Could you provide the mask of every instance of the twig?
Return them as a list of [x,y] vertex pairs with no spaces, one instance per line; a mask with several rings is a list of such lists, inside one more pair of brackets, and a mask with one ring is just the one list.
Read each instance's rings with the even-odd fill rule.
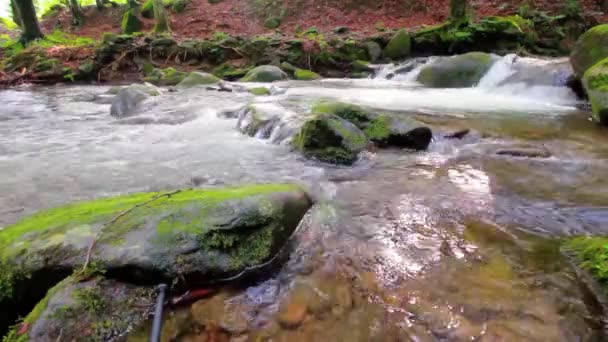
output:
[[[123,217],[134,210],[140,207],[144,206],[161,198],[165,197],[169,198],[174,195],[182,191],[183,190],[175,190],[175,191],[158,195],[147,201],[136,205],[122,212],[109,221],[104,224],[101,230],[106,227],[118,221],[122,217]],[[77,276],[85,272],[90,262],[91,257],[98,240],[96,235],[93,240],[89,246],[86,257],[85,262],[81,270],[76,274]]]

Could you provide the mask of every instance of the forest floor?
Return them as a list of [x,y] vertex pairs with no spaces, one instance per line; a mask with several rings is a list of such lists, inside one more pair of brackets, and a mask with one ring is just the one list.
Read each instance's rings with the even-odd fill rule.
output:
[[[279,29],[286,34],[314,27],[321,32],[331,32],[337,27],[346,26],[354,34],[369,35],[384,29],[409,28],[440,23],[446,19],[449,11],[449,0],[386,0],[382,1],[364,0],[348,0],[344,1],[326,0],[223,0],[213,4],[206,0],[191,0],[182,13],[170,13],[170,25],[173,35],[178,38],[206,38],[219,31],[233,35],[250,36],[274,31],[265,27],[264,23],[267,18],[282,13],[282,22]],[[44,31],[49,32],[56,28],[82,36],[98,37],[107,32],[119,33],[122,16],[122,8],[111,8],[99,13],[93,6],[86,9],[86,21],[82,27],[75,28],[70,25],[70,15],[65,11],[46,17],[42,23]],[[508,1],[490,0],[472,0],[471,6],[476,17],[516,14],[525,8],[545,11],[550,14],[558,14],[564,12],[567,1],[543,0],[512,0]],[[601,12],[597,0],[579,0],[582,15],[589,21],[600,23],[608,21],[608,14]],[[151,29],[154,20],[144,19],[145,29]]]

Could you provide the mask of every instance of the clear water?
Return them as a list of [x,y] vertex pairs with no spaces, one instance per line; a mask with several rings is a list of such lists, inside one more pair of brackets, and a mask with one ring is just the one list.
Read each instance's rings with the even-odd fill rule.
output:
[[[295,247],[287,264],[271,279],[247,288],[222,289],[218,295],[167,315],[163,340],[251,340],[435,341],[583,341],[598,338],[603,321],[590,297],[560,253],[555,238],[578,234],[608,232],[608,133],[589,121],[589,115],[567,88],[540,82],[534,85],[525,76],[534,72],[549,75],[563,69],[563,62],[507,58],[496,64],[477,87],[464,89],[424,89],[413,81],[416,70],[391,78],[273,83],[277,95],[255,98],[246,93],[222,93],[201,89],[167,93],[144,104],[139,119],[119,120],[110,117],[107,87],[66,86],[12,89],[0,92],[0,226],[6,226],[35,211],[79,200],[132,192],[191,187],[212,187],[264,182],[296,182],[309,188],[317,202],[294,237]],[[284,108],[283,122],[301,122],[315,100],[338,99],[417,118],[431,126],[436,136],[428,151],[376,150],[364,153],[353,167],[337,167],[306,160],[290,150],[290,146],[245,136],[235,129],[236,121],[218,117],[218,113],[258,101]],[[281,328],[276,317],[297,309],[298,301],[308,303],[304,321],[289,329]],[[524,147],[550,150],[550,158],[527,158],[498,155],[497,150]],[[469,127],[473,133],[461,140],[444,139],[442,134]],[[145,339],[147,329],[134,332],[130,340]],[[389,75],[393,67],[385,66],[379,75]]]

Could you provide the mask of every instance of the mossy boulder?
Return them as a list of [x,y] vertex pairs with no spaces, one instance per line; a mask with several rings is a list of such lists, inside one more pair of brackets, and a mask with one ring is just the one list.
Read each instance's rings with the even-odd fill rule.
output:
[[189,88],[202,85],[206,85],[215,84],[221,81],[219,78],[211,74],[202,72],[190,72],[181,82],[177,84],[177,88]]
[[321,114],[330,114],[335,115],[354,124],[356,126],[360,128],[364,127],[375,118],[374,114],[367,110],[357,105],[347,103],[331,101],[322,101],[314,104],[311,110],[312,113]]
[[583,84],[591,102],[594,120],[603,125],[608,125],[608,58],[606,58],[596,64],[585,72],[583,79]]
[[405,30],[400,30],[394,35],[385,48],[384,51],[385,56],[391,59],[395,60],[402,59],[409,56],[411,52],[411,38],[409,33]]
[[376,62],[381,59],[382,55],[382,47],[377,42],[373,41],[369,41],[365,43],[365,48],[370,61],[372,62]]
[[271,82],[283,80],[287,80],[288,76],[285,72],[278,67],[270,65],[264,65],[255,68],[249,71],[240,81],[243,82]]
[[78,203],[38,213],[0,231],[0,307],[20,309],[32,298],[32,287],[46,289],[52,285],[52,279],[81,268],[87,259],[110,278],[136,283],[185,282],[190,286],[199,283],[207,283],[257,272],[280,251],[311,205],[311,200],[299,186],[284,184],[266,184],[223,189],[174,191],[163,193],[139,193]]
[[604,294],[608,293],[608,237],[604,236],[582,236],[569,239],[564,242],[563,250],[573,256],[578,266],[590,273],[601,286]]
[[608,24],[604,24],[596,26],[585,33],[579,38],[570,57],[571,62],[575,73],[578,77],[582,77],[588,69],[596,64],[603,59],[608,57]]
[[248,92],[256,96],[259,96],[270,95],[271,93],[269,89],[265,87],[254,87],[256,88],[252,88],[248,89]]
[[294,78],[297,80],[309,81],[312,80],[317,80],[322,78],[320,75],[310,70],[299,69],[294,72]]
[[422,68],[416,80],[425,86],[435,88],[458,88],[471,87],[478,83],[491,67],[495,61],[492,55],[481,52],[472,52],[464,54],[450,57],[440,58],[426,66]]
[[134,114],[138,106],[147,99],[153,96],[158,96],[162,94],[158,88],[150,84],[135,84],[118,89],[113,101],[112,100],[110,115],[117,118],[122,118],[130,116]]
[[3,341],[7,342],[30,341],[107,341],[123,335],[146,320],[153,310],[154,305],[153,290],[147,287],[136,287],[115,281],[97,277],[82,283],[75,277],[68,277],[49,290],[46,295],[25,318],[22,322],[9,332]]
[[292,142],[293,147],[304,154],[307,158],[313,158],[327,163],[348,165],[352,164],[357,160],[358,154],[366,148],[368,141],[363,132],[352,123],[332,114],[315,114],[312,118],[305,122],[298,134],[297,133]]
[[367,124],[363,130],[366,136],[373,142],[380,146],[391,146],[415,149],[416,150],[426,150],[432,139],[432,133],[431,129],[414,120],[408,118],[386,115],[380,115]]
[[188,74],[184,71],[178,70],[172,67],[161,69],[155,68],[144,77],[144,81],[152,83],[157,85],[164,86],[174,86],[178,84],[184,80]]

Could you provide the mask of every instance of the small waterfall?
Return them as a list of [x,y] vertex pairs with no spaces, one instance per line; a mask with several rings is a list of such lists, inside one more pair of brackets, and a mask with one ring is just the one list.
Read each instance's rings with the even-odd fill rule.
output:
[[411,59],[399,64],[388,64],[380,67],[374,76],[374,79],[398,81],[399,82],[415,82],[415,80],[423,66],[436,60],[436,57],[431,57],[429,58],[417,58]]
[[480,81],[478,84],[478,87],[483,88],[490,88],[498,86],[506,79],[513,75],[516,71],[513,67],[513,65],[516,61],[517,57],[515,54],[511,54],[504,57],[497,61]]

